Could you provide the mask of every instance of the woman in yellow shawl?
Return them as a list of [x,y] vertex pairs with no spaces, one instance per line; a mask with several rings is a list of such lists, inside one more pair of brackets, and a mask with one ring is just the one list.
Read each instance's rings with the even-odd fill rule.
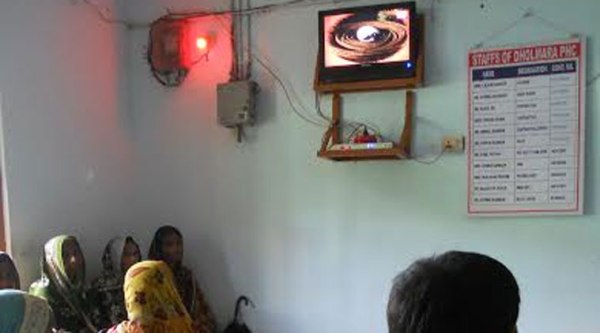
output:
[[145,261],[136,264],[129,269],[125,277],[124,290],[126,307],[129,320],[122,323],[108,330],[109,333],[192,333],[192,321],[176,289],[172,272],[165,263],[158,261]]

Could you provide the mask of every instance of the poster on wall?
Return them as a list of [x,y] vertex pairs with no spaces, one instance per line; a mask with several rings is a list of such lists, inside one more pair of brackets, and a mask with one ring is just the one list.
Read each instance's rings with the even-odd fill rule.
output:
[[585,45],[579,38],[540,44],[533,44],[501,48],[471,50],[468,55],[468,86],[469,102],[468,125],[468,216],[482,216],[575,215],[583,213],[584,146],[585,112]]

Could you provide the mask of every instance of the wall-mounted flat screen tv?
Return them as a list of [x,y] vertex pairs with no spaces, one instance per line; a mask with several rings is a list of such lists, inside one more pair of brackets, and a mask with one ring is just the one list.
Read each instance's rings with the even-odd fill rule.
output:
[[400,3],[366,6],[323,11],[319,11],[319,39],[318,80],[319,84],[351,82],[363,82],[376,80],[407,79],[415,77],[417,71],[418,43],[417,38],[418,30],[415,2],[402,2]]

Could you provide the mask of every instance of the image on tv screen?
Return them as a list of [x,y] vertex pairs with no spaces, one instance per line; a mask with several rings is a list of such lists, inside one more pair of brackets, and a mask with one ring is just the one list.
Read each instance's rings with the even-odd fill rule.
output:
[[410,60],[410,10],[403,8],[399,9],[378,9],[364,10],[357,12],[328,15],[324,17],[323,25],[324,41],[324,64],[326,68],[389,63],[406,61]]

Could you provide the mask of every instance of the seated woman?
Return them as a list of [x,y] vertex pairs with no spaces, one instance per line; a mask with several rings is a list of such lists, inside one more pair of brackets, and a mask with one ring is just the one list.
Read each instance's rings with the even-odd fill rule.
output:
[[46,301],[38,297],[30,295],[24,292],[16,290],[0,290],[0,326],[0,333],[17,333],[21,332],[34,333],[51,333],[53,320],[51,309]]
[[42,260],[42,277],[31,285],[30,294],[41,297],[47,300],[55,315],[56,321],[56,329],[61,329],[71,332],[97,332],[88,316],[88,304],[83,289],[85,277],[85,261],[78,242],[74,236],[56,236],[46,243],[44,247],[44,254]]
[[15,265],[10,256],[6,253],[0,251],[0,289],[20,289],[20,281],[18,272]]
[[173,272],[177,288],[184,304],[194,323],[194,332],[199,333],[211,333],[215,331],[215,321],[214,316],[202,293],[195,279],[191,270],[182,264],[183,256],[183,239],[179,230],[171,226],[163,226],[156,231],[149,252],[149,259],[154,260],[160,260],[166,262]]
[[182,302],[174,283],[174,278],[172,272],[164,262],[156,261],[145,261],[132,266],[126,273],[124,288],[127,312],[129,320],[109,329],[107,333],[193,333],[192,321]]
[[119,237],[112,239],[106,246],[102,259],[103,271],[101,276],[92,282],[89,299],[94,308],[92,311],[92,320],[96,327],[101,328],[107,328],[117,324],[127,319],[127,313],[125,307],[123,289],[124,276],[128,269],[133,265],[141,260],[140,248],[131,236],[124,239]]

